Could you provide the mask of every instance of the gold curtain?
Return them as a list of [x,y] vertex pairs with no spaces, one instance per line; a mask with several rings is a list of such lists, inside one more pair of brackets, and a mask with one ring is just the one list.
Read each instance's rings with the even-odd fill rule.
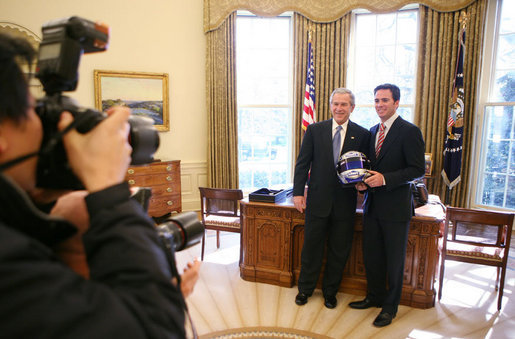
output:
[[446,124],[448,117],[458,50],[458,39],[460,27],[459,20],[461,13],[466,13],[468,17],[466,32],[464,68],[464,120],[463,153],[462,157],[461,182],[450,191],[449,206],[468,207],[470,190],[468,183],[470,176],[472,140],[475,122],[476,98],[483,43],[483,28],[486,15],[486,6],[487,0],[479,0],[460,11],[442,13],[424,6],[420,7],[420,19],[421,25],[417,77],[416,124],[421,128],[426,144],[426,153],[432,153],[433,159],[433,173],[432,178],[428,180],[428,189],[431,193],[440,195],[441,201],[445,201],[446,188],[440,173],[443,166],[443,154]]
[[216,28],[232,13],[237,10],[247,10],[259,16],[276,16],[286,11],[292,11],[301,14],[313,21],[318,22],[332,22],[339,19],[344,15],[355,9],[361,8],[369,10],[376,13],[385,13],[395,11],[408,4],[415,3],[419,3],[439,11],[454,11],[462,9],[476,0],[362,0],[262,0],[258,1],[254,0],[204,0],[204,31],[207,32]]
[[350,12],[334,22],[326,23],[316,23],[295,12],[293,18],[294,30],[294,103],[293,109],[295,138],[294,136],[294,155],[298,154],[303,134],[301,127],[304,98],[308,57],[308,31],[312,30],[312,43],[315,75],[316,121],[326,120],[332,117],[329,106],[329,96],[335,88],[344,87],[346,79],[347,59],[350,31],[351,17]]
[[236,14],[234,11],[219,28],[207,33],[206,97],[207,101],[208,137],[207,180],[209,187],[222,188],[238,188],[237,134],[236,76],[235,71],[235,28]]

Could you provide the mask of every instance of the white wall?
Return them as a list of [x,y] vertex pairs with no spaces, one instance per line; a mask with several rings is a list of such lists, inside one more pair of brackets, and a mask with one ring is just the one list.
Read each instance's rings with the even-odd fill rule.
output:
[[205,37],[203,31],[203,0],[89,0],[85,1],[71,0],[0,0],[0,22],[10,22],[24,27],[41,36],[41,27],[46,21],[76,15],[94,21],[104,22],[111,28],[109,50],[102,53],[84,55],[81,60],[79,84],[77,90],[68,94],[79,101],[82,106],[94,107],[94,92],[93,69],[169,73],[170,131],[160,133],[161,145],[156,154],[156,158],[164,160],[180,159],[184,176],[183,181],[183,204],[185,210],[194,209],[198,198],[198,185],[205,185],[205,167],[207,156],[207,119],[205,93]]

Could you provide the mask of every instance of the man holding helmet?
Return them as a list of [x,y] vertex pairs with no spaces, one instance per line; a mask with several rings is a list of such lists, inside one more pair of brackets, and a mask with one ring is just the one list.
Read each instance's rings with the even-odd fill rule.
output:
[[[339,288],[346,263],[351,249],[357,198],[357,192],[354,185],[344,187],[339,180],[336,169],[336,165],[341,154],[351,151],[368,152],[369,134],[368,130],[350,121],[349,117],[354,108],[354,96],[350,90],[343,88],[333,90],[330,99],[330,106],[333,118],[309,125],[304,136],[295,167],[293,197],[295,208],[301,213],[305,212],[304,242],[301,257],[301,270],[298,282],[298,294],[295,301],[297,305],[304,305],[315,288],[320,274],[325,246],[327,246],[327,258],[322,286],[325,307],[334,308],[337,304],[336,294]],[[303,196],[306,183],[308,185],[307,196]]]

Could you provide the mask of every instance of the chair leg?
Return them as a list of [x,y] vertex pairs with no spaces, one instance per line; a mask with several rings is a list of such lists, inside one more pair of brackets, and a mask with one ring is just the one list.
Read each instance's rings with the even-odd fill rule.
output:
[[495,286],[495,291],[498,291],[499,289],[499,280],[501,269],[500,267],[497,267],[497,272]]
[[439,275],[439,283],[438,300],[440,301],[442,296],[443,280],[444,276],[445,264],[445,260],[443,256],[442,255],[441,262],[441,263]]
[[205,243],[205,232],[204,232],[202,240],[201,255],[201,260],[202,262],[204,257]]
[[217,248],[220,248],[220,231],[217,230],[216,232],[218,233],[216,233],[217,237]]
[[500,312],[502,304],[503,290],[505,281],[506,267],[502,267],[501,269],[501,273],[498,296],[498,309]]

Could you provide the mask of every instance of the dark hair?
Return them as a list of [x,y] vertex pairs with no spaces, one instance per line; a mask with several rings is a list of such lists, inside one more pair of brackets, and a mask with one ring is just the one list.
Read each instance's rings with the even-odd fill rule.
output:
[[15,122],[19,122],[27,117],[27,111],[30,105],[28,93],[29,91],[26,78],[16,60],[20,58],[30,66],[32,62],[35,52],[29,42],[21,38],[17,38],[4,34],[0,34],[0,123],[6,119],[10,119]]
[[378,90],[390,90],[392,94],[392,97],[394,101],[395,102],[400,100],[400,91],[399,87],[393,84],[386,83],[378,86],[374,89],[374,96]]

